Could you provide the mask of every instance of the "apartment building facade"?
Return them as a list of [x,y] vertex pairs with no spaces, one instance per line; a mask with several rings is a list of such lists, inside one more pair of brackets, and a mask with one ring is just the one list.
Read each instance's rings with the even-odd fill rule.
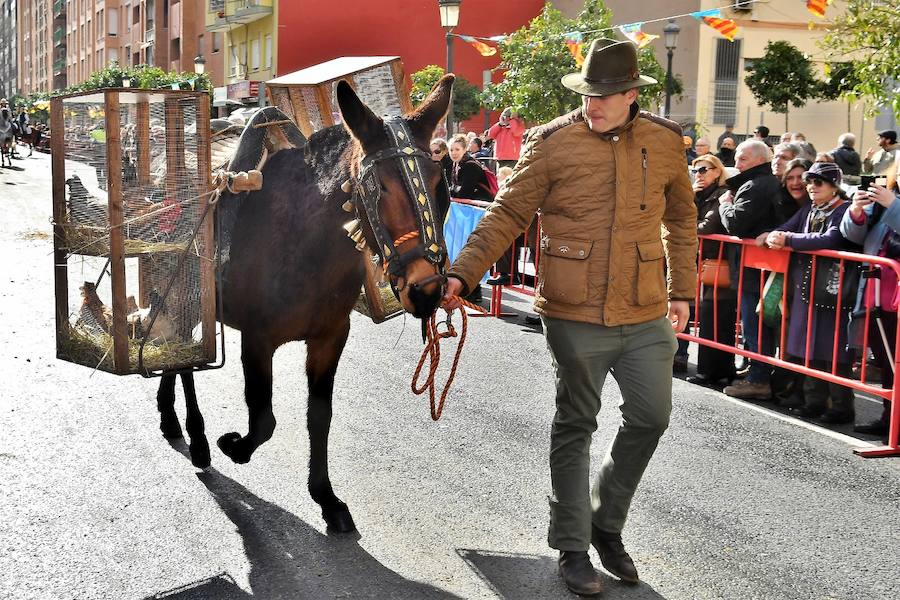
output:
[[223,59],[223,80],[214,88],[214,106],[221,107],[244,104],[255,105],[259,101],[260,83],[277,76],[277,45],[279,9],[277,0],[206,0],[205,28],[213,36],[222,36],[225,53]]
[[17,0],[0,0],[0,97],[10,98],[18,93],[17,75],[18,71],[17,35],[16,31],[17,17]]

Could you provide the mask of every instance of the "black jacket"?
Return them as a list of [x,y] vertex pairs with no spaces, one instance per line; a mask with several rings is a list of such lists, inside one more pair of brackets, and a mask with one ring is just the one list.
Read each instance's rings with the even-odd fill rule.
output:
[[458,164],[454,166],[453,176],[451,184],[451,196],[458,198],[482,200],[489,202],[495,200],[487,190],[488,181],[483,168],[478,161],[467,154],[465,154]]
[[862,167],[862,162],[858,153],[852,148],[846,146],[842,146],[831,151],[832,156],[844,175],[860,175]]
[[731,149],[721,148],[716,154],[715,156],[720,159],[724,166],[729,167],[734,167],[735,161],[735,150]]
[[[785,223],[799,210],[801,206],[789,193],[785,187],[781,187],[780,192],[776,199],[775,204],[776,217],[779,225]],[[809,202],[808,198],[804,202]]]
[[719,210],[722,222],[729,234],[743,238],[754,238],[761,233],[770,231],[779,224],[775,209],[775,205],[780,194],[780,183],[772,173],[770,163],[764,163],[727,179],[726,184],[734,197],[733,203],[720,204]]

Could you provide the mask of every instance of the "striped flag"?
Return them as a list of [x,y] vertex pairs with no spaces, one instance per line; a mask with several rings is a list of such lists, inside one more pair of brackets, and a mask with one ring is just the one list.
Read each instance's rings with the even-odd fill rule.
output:
[[733,41],[735,35],[738,31],[738,27],[734,20],[722,18],[721,9],[710,9],[712,10],[701,11],[690,13],[694,18],[701,20],[706,24],[715,29],[724,37],[730,41]]
[[481,55],[486,57],[495,55],[497,52],[497,48],[491,46],[473,37],[465,35],[458,36],[464,41],[472,45]]
[[574,32],[576,33],[566,34],[565,43],[576,62],[576,66],[581,67],[584,61],[582,50],[583,45],[582,36],[579,32]]
[[824,18],[825,16],[826,9],[831,2],[831,0],[807,0],[806,5],[809,12],[816,16],[820,18]]
[[642,22],[619,26],[619,28],[624,36],[636,44],[638,48],[642,48],[646,46],[656,39],[660,37],[659,35],[649,34],[646,33],[641,30]]

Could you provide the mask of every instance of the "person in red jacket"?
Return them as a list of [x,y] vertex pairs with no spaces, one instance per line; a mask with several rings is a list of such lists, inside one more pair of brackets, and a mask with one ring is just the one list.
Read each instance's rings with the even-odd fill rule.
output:
[[521,145],[525,130],[524,122],[518,115],[513,112],[510,106],[502,111],[499,121],[490,128],[485,135],[486,139],[495,139],[495,147],[494,156],[498,161],[500,167],[505,166],[514,167],[519,157]]

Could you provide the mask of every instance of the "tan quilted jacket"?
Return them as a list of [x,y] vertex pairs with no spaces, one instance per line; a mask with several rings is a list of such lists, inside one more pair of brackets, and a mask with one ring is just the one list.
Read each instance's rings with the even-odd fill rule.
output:
[[[645,322],[666,315],[668,299],[693,299],[696,285],[696,212],[679,125],[643,111],[632,105],[631,119],[616,131],[598,135],[590,130],[579,110],[530,131],[520,161],[448,272],[471,289],[539,211],[542,216],[541,254],[538,267],[539,281],[535,298],[535,311],[547,316],[611,326]],[[668,285],[664,271],[664,256],[668,263]]]

